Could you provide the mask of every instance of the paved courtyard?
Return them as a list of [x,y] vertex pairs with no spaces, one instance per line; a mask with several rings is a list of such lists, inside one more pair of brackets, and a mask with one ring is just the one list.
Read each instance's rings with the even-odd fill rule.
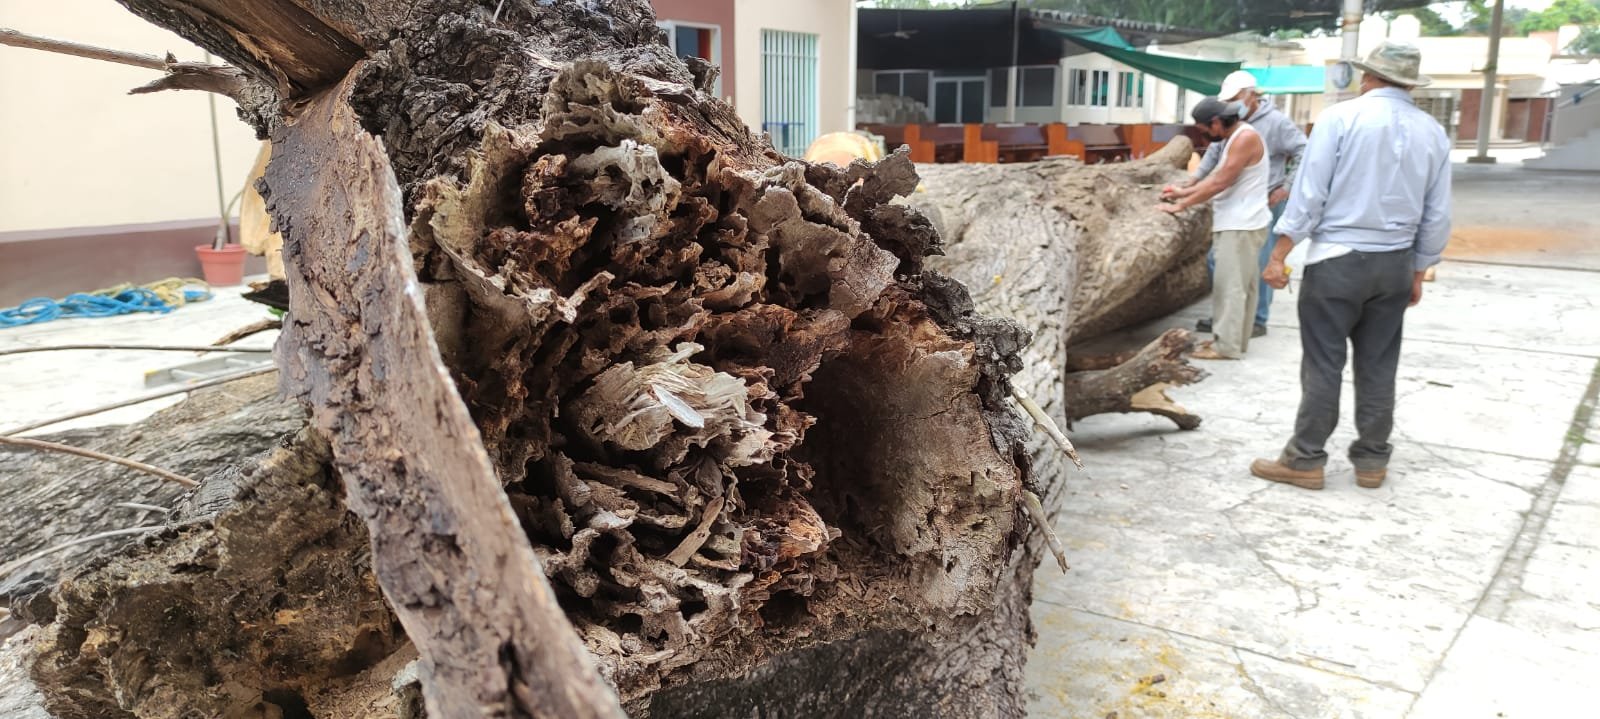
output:
[[[1071,432],[1090,469],[1072,478],[1058,527],[1073,569],[1065,576],[1048,565],[1038,570],[1034,608],[1039,637],[1028,671],[1034,716],[1054,719],[1203,717],[1488,719],[1592,716],[1600,684],[1600,412],[1600,236],[1591,214],[1600,176],[1538,173],[1516,167],[1458,167],[1456,227],[1481,240],[1453,251],[1409,319],[1400,374],[1395,459],[1383,489],[1360,490],[1342,453],[1354,436],[1348,426],[1334,436],[1327,489],[1314,492],[1257,480],[1246,471],[1251,458],[1274,456],[1287,438],[1298,400],[1299,346],[1293,296],[1279,294],[1267,337],[1253,341],[1245,362],[1203,363],[1213,376],[1172,395],[1206,419],[1199,431],[1180,432],[1160,418],[1130,415],[1090,417]],[[1199,306],[1118,339],[1127,344],[1209,314]],[[1499,228],[1543,244],[1495,247]],[[1346,383],[1344,417],[1350,417],[1350,387]]]

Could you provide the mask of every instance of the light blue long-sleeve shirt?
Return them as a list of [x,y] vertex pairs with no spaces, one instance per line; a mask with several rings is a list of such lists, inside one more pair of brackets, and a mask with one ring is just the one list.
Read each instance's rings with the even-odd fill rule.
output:
[[1297,243],[1306,239],[1365,252],[1382,252],[1414,248],[1416,271],[1437,264],[1449,238],[1451,194],[1450,142],[1439,122],[1417,107],[1409,94],[1398,88],[1383,87],[1326,109],[1316,122],[1285,209],[1273,233],[1288,236]]

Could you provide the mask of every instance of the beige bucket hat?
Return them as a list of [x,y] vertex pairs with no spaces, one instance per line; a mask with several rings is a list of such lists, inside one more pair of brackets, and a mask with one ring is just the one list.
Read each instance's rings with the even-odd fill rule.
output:
[[1398,84],[1410,87],[1420,87],[1429,85],[1433,81],[1430,77],[1420,74],[1421,53],[1417,47],[1408,43],[1385,40],[1367,56],[1366,60],[1352,60],[1351,64],[1364,72],[1371,73]]

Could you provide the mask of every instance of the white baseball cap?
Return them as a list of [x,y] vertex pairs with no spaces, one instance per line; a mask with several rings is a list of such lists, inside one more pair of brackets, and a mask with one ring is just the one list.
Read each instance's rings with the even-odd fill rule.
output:
[[1221,85],[1217,98],[1225,102],[1237,100],[1240,93],[1245,89],[1257,87],[1257,81],[1254,75],[1244,70],[1237,70],[1227,75]]

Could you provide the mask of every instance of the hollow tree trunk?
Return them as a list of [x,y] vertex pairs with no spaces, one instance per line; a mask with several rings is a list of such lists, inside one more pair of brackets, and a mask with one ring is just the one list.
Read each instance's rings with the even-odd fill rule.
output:
[[[252,113],[275,142],[263,189],[284,244],[292,307],[277,350],[286,390],[307,405],[315,429],[250,471],[262,483],[234,493],[226,518],[66,580],[32,674],[60,716],[248,716],[251,712],[348,711],[331,694],[383,702],[393,668],[414,653],[429,716],[606,716],[616,697],[636,716],[747,716],[756,704],[773,716],[1017,716],[1022,712],[1021,663],[1028,640],[1027,587],[1038,552],[1017,501],[1030,478],[1025,426],[1004,399],[1027,333],[974,314],[963,287],[921,267],[937,238],[926,220],[889,200],[917,184],[906,156],[842,170],[784,160],[750,135],[730,109],[707,96],[709,70],[685,68],[666,48],[643,0],[572,3],[123,0],[130,8],[227,58],[280,95],[281,113]],[[370,558],[347,540],[287,555],[297,542],[274,547],[260,585],[289,587],[273,595],[225,592],[242,548],[278,535],[261,517],[322,517],[343,502],[370,535]],[[359,585],[368,560],[389,606],[355,613],[318,648],[300,629],[297,612],[347,607],[352,586],[315,602],[289,576],[301,560],[323,569],[309,578]],[[193,632],[159,633],[163,605],[200,613]]]

